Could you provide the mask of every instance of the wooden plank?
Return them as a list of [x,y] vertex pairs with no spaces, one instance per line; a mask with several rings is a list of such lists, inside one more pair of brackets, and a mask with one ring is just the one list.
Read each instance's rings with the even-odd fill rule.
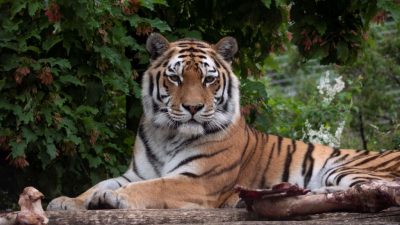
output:
[[158,210],[147,209],[149,210],[101,210],[79,211],[51,211],[47,212],[50,220],[49,225],[79,224],[84,225],[106,224],[111,225],[117,224],[121,225],[128,224],[215,224],[227,225],[248,224],[269,224],[273,225],[282,224],[288,225],[295,224],[319,224],[324,225],[347,224],[400,224],[400,208],[396,207],[377,213],[347,213],[343,212],[337,213],[328,213],[303,217],[290,218],[290,220],[270,221],[264,218],[259,218],[243,209],[204,209],[200,210],[196,209],[190,210],[187,209],[183,210],[174,209]]
[[[373,225],[394,224],[400,224],[400,207],[394,207],[378,213],[348,213],[344,212],[320,214],[308,216],[290,218],[285,220],[273,221],[263,218],[259,218],[255,215],[243,209],[176,209],[156,210],[152,209],[144,210],[99,210],[77,211],[50,211],[46,212],[49,217],[49,225],[65,225],[69,224],[86,225],[100,225],[104,224],[111,225],[123,225],[127,224],[131,225],[142,224],[166,224],[170,225],[189,224],[231,225],[254,224],[279,225],[277,224],[290,225],[315,224],[316,225],[340,225],[344,224],[348,225],[369,224]],[[6,215],[0,213],[0,219]]]

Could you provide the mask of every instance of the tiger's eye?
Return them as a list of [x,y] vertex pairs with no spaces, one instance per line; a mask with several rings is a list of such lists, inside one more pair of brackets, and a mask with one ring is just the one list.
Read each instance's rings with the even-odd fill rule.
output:
[[211,76],[207,76],[204,80],[205,83],[213,83],[211,82],[215,81],[216,77]]
[[169,79],[174,82],[179,82],[180,80],[179,76],[177,75],[171,75],[173,76],[169,76]]

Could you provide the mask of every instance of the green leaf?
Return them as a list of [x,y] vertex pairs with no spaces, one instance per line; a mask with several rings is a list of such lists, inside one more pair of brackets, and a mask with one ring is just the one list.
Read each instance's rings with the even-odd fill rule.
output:
[[101,98],[105,93],[105,90],[103,86],[100,82],[94,81],[88,81],[90,82],[86,83],[86,101],[88,105],[95,105]]
[[376,2],[378,3],[377,4],[378,8],[388,11],[389,11],[391,16],[398,22],[400,22],[400,4],[392,0],[380,0]]
[[2,78],[4,79],[0,79],[0,89],[1,91],[4,87],[6,83],[6,78]]
[[133,91],[136,98],[141,98],[141,90],[140,86],[137,82],[133,82]]
[[22,0],[16,0],[18,1],[14,1],[12,6],[11,7],[10,12],[11,10],[11,17],[13,17],[23,9],[27,6],[25,5],[29,2]]
[[5,55],[0,55],[0,62],[1,60],[0,68],[5,71],[9,71],[16,68],[20,66],[20,58],[15,54],[3,54]]
[[11,154],[13,158],[15,158],[19,156],[23,156],[25,153],[26,148],[27,150],[27,143],[23,141],[15,142],[17,141],[12,141],[10,144],[12,150]]
[[107,46],[103,46],[101,47],[95,46],[94,48],[96,52],[100,53],[101,57],[107,59],[113,64],[118,64],[120,59],[121,59],[121,55],[119,51],[113,48],[111,48]]
[[42,2],[38,2],[40,1],[36,2],[30,3],[28,5],[28,13],[30,16],[34,16],[37,11],[42,7]]
[[26,50],[29,50],[34,52],[38,54],[40,53],[40,49],[38,47],[34,46],[27,46]]
[[96,115],[99,111],[99,110],[93,107],[92,107],[85,105],[81,105],[74,111],[79,115]]
[[46,151],[49,156],[50,156],[50,160],[54,159],[55,157],[56,159],[57,153],[57,149],[55,145],[53,144],[55,143],[47,143],[46,146]]
[[77,86],[84,86],[84,83],[80,81],[77,77],[70,75],[65,75],[60,77],[60,82],[64,83],[65,84],[73,84]]
[[272,2],[272,0],[261,0],[262,3],[268,8],[270,8],[270,6]]
[[96,156],[92,156],[91,154],[87,154],[85,158],[88,160],[89,164],[90,167],[93,168],[97,168],[100,164],[101,166],[102,161],[100,157]]
[[107,85],[111,85],[111,86],[114,90],[118,90],[123,92],[124,94],[128,94],[129,92],[129,86],[127,82],[125,82],[125,80],[118,76],[114,76],[110,75],[109,76],[103,77],[102,80],[105,86]]
[[49,126],[53,124],[52,111],[52,109],[48,108],[43,108],[41,111],[44,116],[45,119],[47,123],[47,126]]
[[327,28],[327,24],[323,21],[319,21],[315,23],[314,22],[314,26],[317,30],[320,35],[326,34],[325,33],[325,32]]
[[337,45],[337,54],[338,60],[339,58],[342,62],[346,62],[346,61],[348,57],[349,51],[347,43],[340,41]]
[[140,0],[140,5],[148,9],[153,10],[154,10],[154,5],[156,4],[165,5],[163,6],[168,6],[167,2],[164,0]]
[[159,30],[160,32],[171,31],[171,29],[168,24],[164,21],[163,21],[158,18],[153,19],[143,18],[136,15],[135,15],[131,17],[130,16],[128,20],[131,26],[136,27],[140,24],[142,23],[146,23],[150,25],[150,26]]
[[50,57],[52,58],[48,58],[37,60],[41,63],[49,63],[51,67],[53,67],[57,66],[61,69],[71,69],[71,65],[68,59],[60,58],[54,58]]
[[52,35],[44,41],[42,45],[42,48],[47,52],[54,46],[58,43],[62,41],[64,39],[59,35]]
[[78,145],[82,143],[82,139],[81,138],[76,136],[76,135],[71,134],[67,136],[67,140],[71,141],[72,142],[76,145]]
[[22,130],[23,137],[25,138],[25,142],[29,144],[30,143],[35,142],[38,138],[38,136],[31,130],[25,127],[23,127]]
[[160,32],[171,31],[171,29],[168,24],[164,21],[160,20],[161,19],[155,18],[157,19],[147,20],[148,22],[151,26],[152,27],[158,29]]

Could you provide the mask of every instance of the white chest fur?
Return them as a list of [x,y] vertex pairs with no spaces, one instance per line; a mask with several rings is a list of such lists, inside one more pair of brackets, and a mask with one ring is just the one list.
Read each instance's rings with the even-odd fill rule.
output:
[[137,137],[134,153],[134,163],[137,175],[145,179],[150,179],[159,177],[172,176],[185,172],[196,173],[196,166],[192,163],[185,163],[187,159],[200,153],[198,147],[193,147],[195,142],[199,141],[199,138],[190,136],[179,135],[173,132],[159,128],[151,127],[153,128],[142,128]]

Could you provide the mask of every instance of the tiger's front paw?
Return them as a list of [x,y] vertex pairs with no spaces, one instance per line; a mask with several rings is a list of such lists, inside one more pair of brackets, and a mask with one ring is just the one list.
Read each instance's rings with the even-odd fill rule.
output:
[[81,200],[76,198],[71,198],[63,196],[62,196],[52,200],[48,205],[46,209],[47,211],[66,210],[85,210],[86,208],[84,204],[84,201]]
[[88,209],[123,209],[130,208],[130,206],[124,195],[123,195],[111,190],[98,190],[86,201],[85,205],[86,205]]

